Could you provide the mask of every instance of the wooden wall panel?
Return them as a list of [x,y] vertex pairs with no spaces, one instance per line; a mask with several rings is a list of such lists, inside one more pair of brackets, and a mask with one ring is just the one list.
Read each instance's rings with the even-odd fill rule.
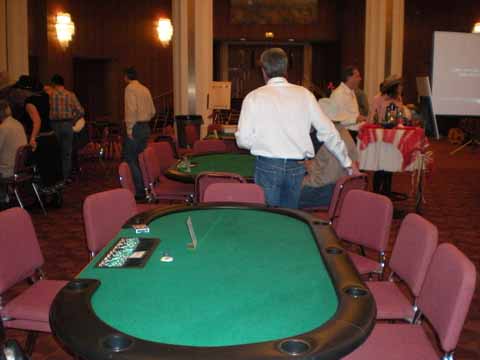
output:
[[[29,45],[32,55],[38,56],[40,63],[45,65],[40,67],[40,76],[43,81],[48,80],[54,72],[64,75],[67,88],[74,88],[73,62],[75,58],[109,61],[109,66],[105,78],[108,82],[110,117],[110,121],[121,121],[123,117],[123,92],[125,85],[123,81],[123,69],[129,66],[135,66],[139,72],[140,81],[149,87],[154,97],[171,90],[173,85],[172,45],[164,49],[158,40],[156,33],[156,21],[160,17],[171,17],[171,0],[104,0],[100,1],[86,0],[30,0],[30,2],[45,2],[45,11],[37,16],[43,17],[48,26],[46,45],[42,47]],[[70,12],[76,28],[75,36],[66,51],[60,47],[56,39],[53,25],[54,17],[58,11]],[[36,27],[41,26],[34,22],[30,22]],[[93,87],[90,91],[97,91]]]
[[340,63],[340,68],[343,68],[349,65],[353,65],[358,67],[363,76],[364,64],[365,32],[365,15],[366,7],[365,0],[344,0],[341,6],[338,10],[340,42],[341,46]]
[[420,1],[412,0],[405,0],[405,19],[404,54],[403,72],[405,81],[404,92],[404,97],[406,102],[416,102],[416,76],[430,76],[432,63],[433,31],[441,31],[471,32],[473,24],[477,21],[480,21],[480,2],[477,0],[466,0],[458,1],[453,4],[450,2],[431,0],[424,0]]
[[306,25],[265,25],[261,24],[255,25],[247,24],[249,25],[233,24],[230,23],[230,0],[214,0],[214,38],[217,40],[238,40],[243,37],[249,41],[260,41],[265,40],[264,34],[268,31],[274,32],[276,41],[286,41],[291,38],[301,42],[306,41],[333,41],[338,38],[336,12],[338,1],[332,0],[318,0],[318,20],[316,24]]

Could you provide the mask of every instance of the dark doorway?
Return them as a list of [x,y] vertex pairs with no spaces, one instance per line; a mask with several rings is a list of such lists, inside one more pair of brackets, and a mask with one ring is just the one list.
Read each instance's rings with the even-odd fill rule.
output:
[[112,113],[111,98],[108,94],[110,93],[111,59],[73,58],[74,85],[74,91],[85,110],[87,119],[91,121],[105,120],[109,120]]

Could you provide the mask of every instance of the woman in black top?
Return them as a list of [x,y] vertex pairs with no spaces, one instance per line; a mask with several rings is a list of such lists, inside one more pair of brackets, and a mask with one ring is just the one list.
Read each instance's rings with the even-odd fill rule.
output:
[[34,151],[34,159],[36,163],[42,186],[49,187],[54,185],[61,181],[62,177],[61,170],[60,150],[57,138],[51,128],[49,114],[50,110],[49,97],[47,93],[43,90],[43,84],[32,80],[32,95],[25,100],[25,109],[32,123],[32,131],[29,139],[29,143]]

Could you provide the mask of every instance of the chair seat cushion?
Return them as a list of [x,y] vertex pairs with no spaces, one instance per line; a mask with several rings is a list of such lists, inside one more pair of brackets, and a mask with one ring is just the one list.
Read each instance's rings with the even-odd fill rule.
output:
[[411,320],[414,314],[413,305],[402,292],[398,286],[394,282],[388,281],[368,281],[366,283],[370,290],[375,300],[377,308],[377,319],[406,320]]
[[183,183],[171,180],[164,178],[166,179],[161,179],[159,183],[155,185],[154,190],[156,195],[160,195],[161,196],[165,195],[182,196],[187,196],[194,193],[194,184],[189,184]]
[[44,280],[39,280],[5,305],[1,312],[2,317],[12,318],[20,320],[26,320],[42,322],[48,322],[50,309],[53,300],[56,295],[67,283],[66,281]]
[[440,358],[423,329],[421,325],[399,324],[377,324],[369,338],[359,348],[342,359],[347,360],[364,360],[368,359],[397,360],[437,360]]
[[348,250],[348,254],[359,274],[364,275],[362,274],[378,273],[381,271],[381,267],[379,262],[360,255],[354,252]]

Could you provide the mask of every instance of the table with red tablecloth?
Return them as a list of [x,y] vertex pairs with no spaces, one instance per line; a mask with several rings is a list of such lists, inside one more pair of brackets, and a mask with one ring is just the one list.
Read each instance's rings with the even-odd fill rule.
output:
[[365,124],[360,128],[357,141],[357,148],[359,152],[359,163],[360,169],[375,171],[381,170],[393,172],[410,171],[418,169],[419,164],[418,157],[426,146],[427,140],[424,133],[424,129],[419,127],[398,127],[390,129],[383,128],[374,124]]
[[424,171],[429,162],[431,162],[431,155],[426,152],[428,145],[428,140],[425,136],[424,129],[419,127],[409,127],[405,126],[389,129],[383,128],[375,124],[365,124],[360,128],[357,140],[357,147],[359,155],[359,166],[361,170],[399,172],[408,171],[412,171],[412,186],[411,191],[416,199],[416,211],[419,212],[421,203],[424,202],[423,195],[423,188],[424,184],[423,177]]

